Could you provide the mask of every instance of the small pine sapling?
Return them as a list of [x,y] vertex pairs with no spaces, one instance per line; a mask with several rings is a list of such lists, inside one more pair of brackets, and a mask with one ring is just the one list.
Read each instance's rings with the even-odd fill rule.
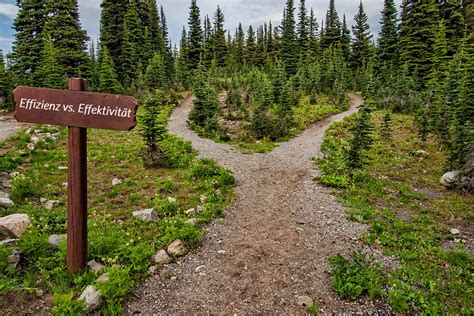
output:
[[361,108],[358,115],[355,123],[350,129],[353,136],[349,144],[349,148],[346,159],[346,166],[352,169],[358,169],[362,167],[367,163],[366,161],[365,152],[371,148],[373,141],[372,135],[373,127],[370,121],[372,114],[372,101],[367,101]]
[[386,111],[383,117],[383,121],[381,126],[380,133],[381,138],[387,141],[392,139],[392,115],[390,111]]

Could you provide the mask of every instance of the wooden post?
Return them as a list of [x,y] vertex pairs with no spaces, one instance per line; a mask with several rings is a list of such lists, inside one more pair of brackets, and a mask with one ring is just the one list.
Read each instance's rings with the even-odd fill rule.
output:
[[[68,126],[68,207],[67,230],[67,270],[71,273],[80,273],[86,268],[87,260],[87,129],[78,127]],[[83,91],[87,90],[87,81],[79,78],[69,78],[69,90],[74,91]]]

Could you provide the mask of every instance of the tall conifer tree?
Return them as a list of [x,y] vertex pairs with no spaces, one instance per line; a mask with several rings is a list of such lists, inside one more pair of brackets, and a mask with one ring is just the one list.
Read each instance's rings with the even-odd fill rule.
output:
[[378,46],[378,68],[390,68],[398,64],[398,58],[399,38],[397,22],[397,11],[394,0],[384,0],[384,8],[382,12],[382,18],[380,22],[381,26],[381,29],[379,33]]
[[306,6],[305,0],[300,0],[299,14],[298,29],[298,35],[300,55],[301,62],[305,63],[309,52],[310,44],[309,24],[310,24],[308,13]]
[[298,45],[295,28],[296,24],[295,19],[295,9],[293,0],[287,0],[282,25],[281,53],[281,58],[284,63],[286,71],[288,75],[292,75],[296,74],[297,70],[298,62]]
[[46,1],[34,0],[21,1],[18,14],[14,21],[13,26],[16,32],[12,52],[9,56],[9,60],[11,64],[11,68],[14,73],[17,80],[16,84],[34,84],[30,75],[35,72],[40,62],[44,43],[43,34],[47,19]]
[[329,8],[326,14],[325,27],[324,31],[321,36],[321,45],[323,49],[327,48],[333,45],[341,43],[341,25],[340,21],[335,5],[335,0],[330,0]]
[[216,61],[218,66],[225,66],[227,58],[228,50],[225,36],[226,30],[224,30],[224,15],[219,5],[214,15],[214,31],[212,37],[212,43],[214,56],[213,57]]
[[370,27],[368,23],[368,18],[364,10],[362,0],[359,5],[359,10],[357,14],[354,19],[356,24],[352,28],[354,37],[352,45],[352,59],[353,65],[355,69],[362,69],[366,67],[369,60],[371,51],[370,46],[370,41],[372,37],[370,33]]
[[40,86],[48,88],[65,88],[66,84],[66,73],[63,67],[59,64],[58,60],[59,52],[54,45],[53,41],[49,33],[45,31],[44,35],[44,46],[40,63],[34,74],[35,82]]
[[102,12],[101,10],[100,35],[100,39],[101,47],[106,47],[115,65],[119,66],[122,53],[122,41],[124,36],[125,18],[128,6],[128,0],[103,0],[101,3]]
[[188,55],[187,59],[189,66],[190,70],[197,70],[200,60],[202,51],[203,39],[203,33],[201,25],[200,14],[200,10],[197,5],[196,0],[192,0],[191,4],[189,17],[188,21],[189,27]]

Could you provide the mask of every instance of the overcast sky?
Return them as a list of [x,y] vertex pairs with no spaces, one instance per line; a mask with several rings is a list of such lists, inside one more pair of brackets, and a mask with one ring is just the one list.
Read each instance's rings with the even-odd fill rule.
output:
[[[265,21],[273,20],[274,25],[280,24],[284,5],[287,0],[198,0],[198,4],[201,9],[201,16],[208,15],[212,16],[217,6],[220,5],[226,18],[226,27],[232,30],[232,35],[236,26],[241,22],[247,27],[251,24],[255,26],[261,25]],[[187,22],[190,0],[158,0],[158,4],[163,6],[167,16],[171,39],[174,43],[178,43],[182,27]],[[0,0],[0,47],[5,53],[11,50],[13,38],[12,22],[17,12],[17,8],[14,4],[16,0]],[[93,39],[97,39],[99,31],[100,13],[100,0],[79,0],[82,25]],[[383,0],[363,0],[365,9],[369,18],[372,32],[377,35],[379,28],[380,13],[383,7]],[[336,6],[342,21],[342,14],[346,14],[348,24],[353,24],[353,18],[357,11],[359,0],[336,0]],[[307,0],[307,6],[314,9],[320,23],[324,17],[330,0]],[[401,0],[395,0],[400,6]]]

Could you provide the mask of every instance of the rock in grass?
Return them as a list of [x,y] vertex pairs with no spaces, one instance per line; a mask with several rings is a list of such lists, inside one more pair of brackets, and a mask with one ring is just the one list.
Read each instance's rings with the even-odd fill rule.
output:
[[168,254],[165,250],[161,250],[157,252],[153,258],[153,262],[159,265],[163,265],[171,262],[171,259]]
[[198,222],[199,221],[195,218],[190,218],[192,219],[189,219],[185,222],[190,224],[192,224],[190,225],[196,226]]
[[14,214],[0,218],[0,226],[1,226],[9,230],[12,234],[14,238],[19,238],[30,226],[31,225],[31,221],[28,215],[24,214]]
[[198,205],[196,209],[197,213],[201,213],[205,211],[205,207],[200,205]]
[[149,274],[152,275],[156,274],[158,271],[158,266],[150,266],[148,270]]
[[10,198],[6,197],[0,197],[0,207],[5,208],[9,208],[13,206],[14,205],[13,201]]
[[297,305],[302,306],[308,308],[312,307],[314,304],[314,302],[312,298],[308,296],[298,296],[297,301]]
[[[19,239],[9,239],[1,240],[1,234],[0,237],[0,245],[12,246],[16,246],[17,243]],[[2,228],[3,227],[0,227],[0,231]]]
[[173,197],[168,197],[167,199],[169,203],[176,203],[177,201],[177,199]]
[[66,241],[66,235],[51,235],[48,239],[48,243],[50,247],[54,249],[58,247],[65,239]]
[[99,282],[107,282],[110,278],[108,274],[106,273],[102,274],[99,278],[98,277],[96,281]]
[[201,194],[200,199],[201,204],[205,204],[207,202],[208,198],[207,196],[203,195],[202,196]]
[[57,200],[50,200],[45,203],[45,209],[47,210],[51,210],[56,206],[60,204],[61,202]]
[[90,260],[87,265],[92,269],[90,270],[92,270],[97,273],[101,271],[107,267],[103,265],[94,260]]
[[185,214],[189,216],[190,215],[196,214],[196,210],[193,208],[190,209],[186,211],[185,210]]
[[12,171],[9,175],[10,178],[13,179],[19,176],[20,174],[19,172],[15,171],[13,173]]
[[31,141],[30,139],[31,143],[33,143],[35,145],[41,140],[36,136],[31,137]]
[[11,255],[8,256],[8,262],[11,267],[16,268],[20,262],[21,258],[21,251],[17,249],[13,249]]
[[35,144],[33,143],[28,143],[27,145],[27,149],[31,151],[35,150]]
[[460,231],[458,229],[452,228],[450,231],[452,235],[459,235],[460,233]]
[[8,192],[6,192],[0,191],[0,198],[3,198],[10,199],[10,196]]
[[114,186],[118,185],[122,183],[122,180],[118,179],[119,178],[114,178],[112,181],[112,186]]
[[135,217],[140,219],[145,222],[158,222],[160,219],[157,213],[157,212],[154,211],[154,209],[145,209],[145,210],[133,212],[132,215]]
[[452,188],[455,187],[458,182],[459,182],[461,174],[462,174],[461,171],[453,171],[445,173],[442,177],[441,176],[440,182],[442,185],[448,188]]
[[102,302],[102,295],[94,286],[90,285],[85,288],[85,289],[82,293],[79,298],[79,300],[83,300],[85,303],[87,312],[89,312],[93,311],[101,306]]
[[175,257],[184,255],[185,254],[187,250],[185,245],[183,241],[179,240],[176,240],[170,244],[167,249],[167,253],[171,256]]

